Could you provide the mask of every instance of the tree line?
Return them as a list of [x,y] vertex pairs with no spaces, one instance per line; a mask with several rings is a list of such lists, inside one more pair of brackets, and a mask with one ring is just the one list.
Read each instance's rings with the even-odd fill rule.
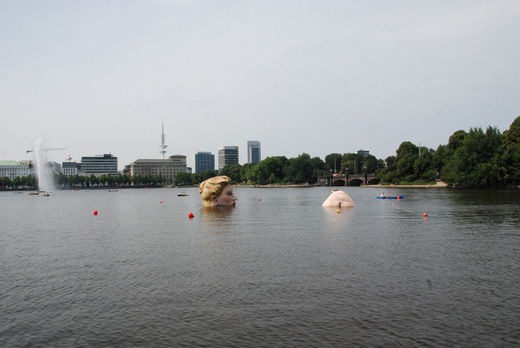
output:
[[34,188],[36,184],[36,179],[34,176],[30,175],[28,176],[20,177],[16,177],[12,180],[8,177],[4,177],[0,178],[0,189],[5,189],[28,188]]
[[201,173],[178,173],[175,177],[175,185],[190,185],[197,184],[210,177],[217,175],[225,175],[231,178],[234,183],[244,183],[264,185],[269,184],[316,184],[319,177],[326,177],[330,176],[334,173],[366,174],[373,173],[385,166],[384,161],[376,159],[373,155],[363,155],[355,153],[344,153],[346,154],[333,153],[326,156],[324,161],[318,157],[311,157],[308,153],[303,153],[293,158],[288,158],[284,156],[276,156],[268,157],[256,164],[237,164],[226,166],[218,171],[208,171]]
[[[274,156],[268,157],[256,164],[238,164],[227,166],[218,171],[208,171],[201,173],[177,173],[174,180],[175,185],[196,185],[210,177],[218,175],[228,175],[234,183],[267,184],[315,184],[320,177],[330,177],[333,173],[350,174],[374,174],[382,184],[398,184],[431,183],[441,180],[451,185],[461,187],[496,187],[506,185],[520,185],[520,116],[513,121],[508,130],[501,132],[495,127],[479,128],[472,128],[467,132],[459,129],[450,136],[446,145],[439,145],[436,150],[418,146],[409,141],[402,142],[394,155],[388,157],[384,160],[368,155],[357,153],[330,153],[323,159],[303,153],[293,158],[282,156]],[[141,187],[145,186],[156,187],[168,184],[167,179],[159,175],[128,176],[124,175],[81,176],[77,175],[67,176],[60,174],[55,179],[61,188],[88,187]],[[0,179],[0,189],[33,188],[38,184],[33,176],[11,179],[5,177]]]
[[495,127],[490,126],[485,129],[472,127],[468,132],[459,129],[450,136],[446,145],[439,145],[436,150],[418,146],[409,141],[402,142],[394,155],[387,157],[384,161],[371,155],[364,156],[358,153],[332,153],[326,156],[324,162],[318,157],[311,158],[308,154],[304,153],[295,158],[280,156],[269,157],[256,164],[235,165],[227,166],[217,172],[209,172],[198,174],[178,173],[174,182],[179,185],[197,184],[214,175],[227,175],[236,183],[275,184],[287,184],[316,183],[318,178],[335,173],[348,174],[376,174],[377,179],[384,184],[432,184],[440,180],[457,187],[497,187],[507,185],[520,185],[520,116],[513,121],[508,130],[501,132]]
[[390,156],[384,160],[386,165],[377,175],[383,183],[392,183],[405,184],[441,180],[451,185],[459,187],[495,187],[520,184],[520,116],[513,121],[508,130],[501,132],[495,127],[488,126],[485,130],[481,128],[472,128],[467,132],[463,130],[456,131],[449,137],[448,144],[438,146],[436,150],[423,147],[419,147],[408,141],[401,143],[394,156]]
[[[114,187],[162,187],[165,183],[165,179],[160,175],[145,175],[129,176],[120,174],[116,176],[112,175],[104,175],[98,176],[92,175],[88,176],[72,175],[54,174],[54,182],[57,183],[59,188],[69,189],[76,188]],[[0,189],[35,189],[38,185],[38,181],[36,177],[32,176],[17,177],[12,180],[7,177],[0,178]]]

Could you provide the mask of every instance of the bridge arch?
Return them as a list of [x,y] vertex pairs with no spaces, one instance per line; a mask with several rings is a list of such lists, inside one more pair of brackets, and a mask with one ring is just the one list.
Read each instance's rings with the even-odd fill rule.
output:
[[333,179],[332,186],[346,186],[346,180],[342,179],[335,179],[334,181]]
[[362,186],[360,185],[364,184],[364,180],[363,180],[360,178],[354,178],[350,180],[349,185],[350,186]]

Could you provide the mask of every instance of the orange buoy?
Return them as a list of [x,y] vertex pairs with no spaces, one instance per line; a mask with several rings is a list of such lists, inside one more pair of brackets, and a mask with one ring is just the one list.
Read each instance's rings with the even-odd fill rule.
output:
[[423,217],[427,217],[429,215],[427,213],[423,213]]
[[191,211],[188,215],[188,216],[190,219],[194,218],[194,215]]
[[98,215],[98,211],[96,210],[94,210],[93,213],[93,215],[97,216]]

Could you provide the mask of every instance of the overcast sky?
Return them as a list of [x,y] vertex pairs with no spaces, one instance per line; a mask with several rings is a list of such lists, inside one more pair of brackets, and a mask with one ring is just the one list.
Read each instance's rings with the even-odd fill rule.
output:
[[304,152],[322,158],[331,152],[346,153],[364,149],[381,159],[393,154],[401,142],[408,141],[435,149],[457,130],[494,125],[504,132],[520,113],[520,4],[519,0],[395,1],[325,1],[242,1],[141,0],[137,1],[6,1],[0,3],[0,159],[31,159],[26,153],[37,137],[43,137],[47,147],[66,147],[61,151],[49,152],[48,159],[62,163],[69,155],[78,163],[83,156],[111,153],[119,158],[119,169],[139,158],[160,158],[161,123],[164,122],[168,155],[184,154],[192,167],[196,151],[210,151],[216,155],[220,145],[239,145],[241,165],[247,161],[246,140],[259,140],[262,147],[262,157],[278,155],[293,157]]

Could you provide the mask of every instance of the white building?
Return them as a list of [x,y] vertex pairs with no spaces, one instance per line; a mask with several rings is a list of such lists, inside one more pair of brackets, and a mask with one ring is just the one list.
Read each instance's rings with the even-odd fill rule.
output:
[[7,177],[11,180],[17,177],[23,177],[31,175],[34,175],[34,173],[30,167],[29,162],[26,164],[20,164],[19,162],[12,160],[0,160],[0,178]]
[[79,173],[80,164],[75,162],[63,162],[62,164],[62,168],[61,170],[63,175],[68,176],[75,175]]
[[169,156],[169,159],[139,159],[133,162],[130,166],[130,176],[145,175],[162,175],[166,180],[166,182],[173,183],[175,175],[180,172],[189,172],[186,163],[186,156],[180,155]]

